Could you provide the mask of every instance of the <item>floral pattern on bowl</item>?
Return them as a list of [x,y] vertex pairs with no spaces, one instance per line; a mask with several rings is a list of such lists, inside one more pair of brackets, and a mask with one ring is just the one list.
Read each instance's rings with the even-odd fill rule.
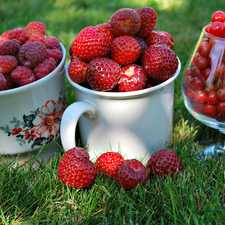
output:
[[44,105],[38,108],[34,111],[32,111],[26,115],[24,114],[22,119],[20,118],[13,117],[9,123],[14,124],[14,127],[10,128],[8,125],[2,126],[0,128],[2,130],[9,136],[14,136],[18,142],[20,146],[22,146],[27,143],[31,143],[32,150],[36,146],[41,146],[44,144],[50,143],[52,140],[59,136],[61,119],[64,111],[66,107],[66,99],[63,90],[61,90],[60,95],[57,101],[52,100],[48,100]]

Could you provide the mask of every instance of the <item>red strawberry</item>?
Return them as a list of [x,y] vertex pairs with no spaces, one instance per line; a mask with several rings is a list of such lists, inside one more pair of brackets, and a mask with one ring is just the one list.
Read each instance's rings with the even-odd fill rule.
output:
[[112,89],[116,86],[121,75],[120,74],[121,69],[118,63],[111,59],[102,57],[104,58],[96,58],[89,62],[88,67],[87,65],[86,77],[88,82],[90,86],[93,90],[102,91],[108,91]]
[[167,47],[163,45],[150,45],[145,51],[142,57],[142,65],[145,70],[150,77],[159,81],[164,81],[168,79],[173,76],[173,75],[176,71],[178,67],[178,63],[179,63],[176,55],[172,50]]
[[156,44],[162,44],[167,46],[172,50],[173,50],[174,42],[174,38],[173,40],[172,34],[171,36],[168,32],[164,31],[159,30],[155,31],[152,31],[151,33],[145,40],[148,45],[148,46]]
[[88,188],[94,181],[96,177],[97,171],[95,166],[93,162],[90,160],[88,152],[84,149],[79,147],[75,147],[71,149],[70,149],[66,152],[62,158],[59,163],[58,170],[58,177],[64,184],[70,186],[68,187],[81,188]]
[[70,64],[69,67],[68,72],[69,76],[71,79],[72,80],[76,83],[81,84],[85,82],[86,82],[86,71],[88,64],[89,63],[85,62],[78,58],[77,58],[73,60],[72,59]]
[[126,35],[122,36],[120,36],[115,38],[112,43],[110,53],[110,57],[114,60],[121,65],[125,65],[135,63],[139,57],[141,53],[141,48],[137,40],[134,38],[130,36]]
[[167,149],[162,149],[152,154],[147,163],[147,167],[149,171],[149,175],[153,177],[156,176],[161,176],[164,178],[166,178],[170,173],[172,177],[173,176],[176,174],[183,172],[183,170],[181,162],[178,156],[173,150]]
[[140,66],[135,64],[130,64],[121,68],[121,78],[120,78],[118,83],[118,87],[121,92],[134,91],[144,89],[146,85],[147,79],[147,74],[144,69]]
[[108,23],[98,24],[94,27],[96,28],[106,37],[110,44],[110,46],[112,42],[114,38],[114,37],[111,26],[109,22],[106,22]]
[[123,160],[117,165],[115,173],[115,178],[118,185],[123,187],[126,190],[130,190],[134,188],[139,184],[144,186],[148,179],[149,173],[147,169],[139,160],[135,159],[126,159],[128,160]]
[[155,10],[151,7],[143,7],[136,9],[136,10],[139,15],[141,19],[141,25],[139,30],[136,35],[136,36],[144,38],[148,36],[154,29],[156,24],[157,18],[157,14]]
[[118,152],[108,152],[101,154],[97,159],[95,165],[96,163],[97,172],[100,173],[105,173],[103,174],[110,177],[114,177],[115,172],[116,168],[116,167],[121,160],[123,160],[123,156]]
[[122,8],[113,13],[109,21],[112,29],[112,31],[115,37],[125,35],[131,35],[129,36],[135,35],[138,31],[140,27],[141,23],[141,21],[140,17],[137,12],[133,9],[129,8]]
[[79,32],[77,36],[74,40],[72,44],[72,50],[73,52],[76,56],[84,61],[89,61],[97,57],[103,57],[107,55],[109,53],[110,47],[109,41],[107,39],[97,28],[90,26],[83,28],[80,32]]
[[2,56],[0,54],[0,73],[5,74],[10,73],[18,64],[18,62],[15,56],[8,55]]

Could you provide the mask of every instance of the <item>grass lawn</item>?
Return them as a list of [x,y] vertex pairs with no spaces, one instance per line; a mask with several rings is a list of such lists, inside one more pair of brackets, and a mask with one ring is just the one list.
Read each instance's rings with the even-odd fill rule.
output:
[[[57,168],[62,155],[58,154],[47,165],[41,165],[36,171],[32,167],[32,162],[23,166],[12,167],[13,162],[6,166],[0,164],[0,224],[132,224],[175,224],[225,224],[225,159],[223,155],[219,161],[205,160],[200,161],[195,152],[197,140],[217,137],[218,132],[201,124],[190,115],[184,105],[180,88],[180,75],[175,81],[174,120],[173,142],[171,146],[166,146],[176,151],[182,162],[184,173],[175,180],[169,178],[165,180],[159,179],[149,179],[144,187],[139,186],[133,190],[128,192],[117,186],[115,181],[98,175],[95,182],[88,190],[71,189],[66,187],[57,179]],[[69,59],[68,50],[72,42],[80,30],[86,26],[94,26],[99,23],[103,23],[109,20],[111,14],[121,7],[137,8],[145,6],[151,6],[157,11],[158,18],[155,30],[165,30],[173,36],[175,41],[174,51],[180,59],[182,66],[181,75],[197,41],[202,28],[210,21],[212,13],[217,10],[225,10],[224,0],[144,0],[140,1],[134,0],[113,0],[109,1],[103,0],[36,0],[32,1],[22,0],[1,1],[0,8],[0,33],[16,27],[25,27],[30,21],[40,21],[46,24],[47,35],[52,35],[56,37],[63,43],[67,50],[67,63]],[[67,96],[69,104],[73,102],[73,88],[67,83]]]

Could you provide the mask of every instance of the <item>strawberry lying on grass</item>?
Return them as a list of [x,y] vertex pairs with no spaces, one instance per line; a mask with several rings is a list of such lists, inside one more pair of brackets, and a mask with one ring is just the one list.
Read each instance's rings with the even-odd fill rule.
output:
[[[174,41],[172,35],[165,31],[158,30],[154,31],[157,20],[157,12],[151,7],[142,7],[137,9],[126,8],[122,8],[113,13],[107,22],[105,23],[95,25],[95,27],[89,26],[82,29],[74,40],[69,50],[71,61],[68,72],[71,79],[75,82],[85,87],[89,87],[96,91],[107,91],[114,92],[114,90],[125,91],[136,91],[152,87],[161,83],[173,76],[178,67],[178,59],[176,55],[173,51]],[[72,63],[72,58],[79,58],[89,64],[96,58],[110,59],[118,64],[121,69],[125,66],[133,64],[137,65],[143,68],[148,76],[148,82],[142,85],[142,79],[137,79],[136,83],[133,83],[131,88],[118,88],[118,81],[112,85],[109,85],[108,79],[103,79],[101,78],[110,76],[110,69],[111,64],[105,64],[105,71],[101,70],[95,78],[95,74],[90,75],[89,71],[82,67],[82,73],[74,73],[74,63]],[[157,46],[159,45],[169,49],[170,50],[165,50],[161,46],[160,50],[155,51],[149,50],[152,46]],[[123,84],[127,87],[130,85],[130,81],[124,79]],[[86,78],[88,73],[88,79]]]

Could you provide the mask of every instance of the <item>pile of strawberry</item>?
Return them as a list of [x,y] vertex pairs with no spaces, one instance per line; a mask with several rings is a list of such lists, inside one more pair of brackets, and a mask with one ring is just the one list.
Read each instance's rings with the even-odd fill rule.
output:
[[160,30],[154,30],[157,20],[157,12],[151,7],[142,7],[137,9],[125,8],[121,8],[112,14],[108,22],[94,26],[88,26],[82,29],[72,43],[69,51],[71,60],[68,71],[69,76],[74,82],[90,88],[97,91],[119,91],[123,92],[141,90],[161,83],[173,76],[178,67],[178,59],[176,55],[173,51],[174,41],[173,37],[168,32]]
[[134,189],[138,184],[144,186],[149,178],[149,177],[153,177],[160,176],[165,179],[169,174],[173,178],[178,174],[183,172],[182,164],[177,154],[173,150],[167,149],[163,149],[156,152],[152,154],[147,163],[147,166],[144,166],[140,160],[134,159],[124,159],[122,155],[118,152],[107,152],[100,155],[94,163],[90,160],[89,152],[83,148],[79,147],[75,147],[68,150],[64,155],[60,161],[58,168],[58,177],[64,184],[74,188],[87,188],[95,182],[96,176],[102,174],[107,177],[114,179],[118,185],[122,187],[126,190],[130,190]]
[[185,95],[190,101],[190,103],[194,111],[215,119],[218,121],[225,121],[225,87],[224,83],[225,73],[225,13],[222,11],[217,11],[212,14],[211,20],[205,28],[205,37],[201,41],[197,47],[197,51],[193,56],[192,62],[190,67],[185,70],[184,77],[184,81],[183,85],[185,90]]
[[1,34],[0,39],[0,91],[8,90],[11,89],[29,84],[44,77],[54,70],[60,62],[62,58],[62,51],[60,43],[58,39],[53,36],[46,36],[46,26],[41,22],[34,21],[29,23],[26,27],[18,28],[14,28],[5,32]]

